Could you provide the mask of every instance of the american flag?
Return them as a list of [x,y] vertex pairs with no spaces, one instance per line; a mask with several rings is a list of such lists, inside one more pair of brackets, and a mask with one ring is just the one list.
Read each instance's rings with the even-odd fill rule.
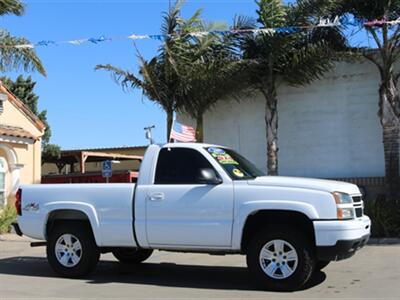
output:
[[180,122],[174,121],[173,125],[171,130],[170,139],[175,139],[176,141],[185,142],[196,142],[195,133],[195,129],[192,127],[185,125],[178,123]]

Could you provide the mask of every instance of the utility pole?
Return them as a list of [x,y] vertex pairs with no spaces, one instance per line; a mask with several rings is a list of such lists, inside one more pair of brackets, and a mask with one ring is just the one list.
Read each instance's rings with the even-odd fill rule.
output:
[[155,143],[154,142],[154,141],[152,137],[152,129],[156,128],[155,127],[155,125],[151,125],[153,126],[146,127],[144,128],[145,132],[145,136],[149,141],[150,145]]

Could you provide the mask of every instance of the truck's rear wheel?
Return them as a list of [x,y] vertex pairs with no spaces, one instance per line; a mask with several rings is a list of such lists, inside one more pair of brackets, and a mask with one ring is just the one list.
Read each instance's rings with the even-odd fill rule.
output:
[[114,257],[118,259],[121,263],[130,264],[135,264],[143,262],[151,256],[153,252],[154,251],[150,249],[128,248],[120,248],[113,251],[112,252],[114,256]]
[[69,222],[67,223],[61,223],[54,228],[49,235],[47,247],[47,257],[50,264],[54,271],[62,276],[75,278],[83,276],[93,271],[97,265],[100,256],[100,252],[96,244],[92,233],[89,227],[86,224]]
[[315,263],[314,257],[311,245],[306,236],[292,228],[288,227],[269,227],[255,235],[248,246],[247,257],[247,264],[250,271],[257,281],[265,288],[269,290],[288,291],[297,290],[303,286],[312,275]]

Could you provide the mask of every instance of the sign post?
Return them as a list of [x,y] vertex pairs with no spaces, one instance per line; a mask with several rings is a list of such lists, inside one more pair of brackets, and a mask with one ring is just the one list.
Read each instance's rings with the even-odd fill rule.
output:
[[102,166],[102,175],[105,179],[106,177],[106,183],[109,183],[109,178],[112,177],[112,161],[108,160],[107,161],[103,161]]

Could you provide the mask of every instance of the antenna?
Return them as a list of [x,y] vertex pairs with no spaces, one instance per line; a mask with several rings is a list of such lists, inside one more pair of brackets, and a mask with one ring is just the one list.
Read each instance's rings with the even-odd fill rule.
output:
[[149,140],[150,145],[155,143],[154,142],[154,141],[152,137],[152,129],[156,128],[155,127],[155,125],[150,125],[152,126],[146,127],[144,128],[145,132],[145,138]]

